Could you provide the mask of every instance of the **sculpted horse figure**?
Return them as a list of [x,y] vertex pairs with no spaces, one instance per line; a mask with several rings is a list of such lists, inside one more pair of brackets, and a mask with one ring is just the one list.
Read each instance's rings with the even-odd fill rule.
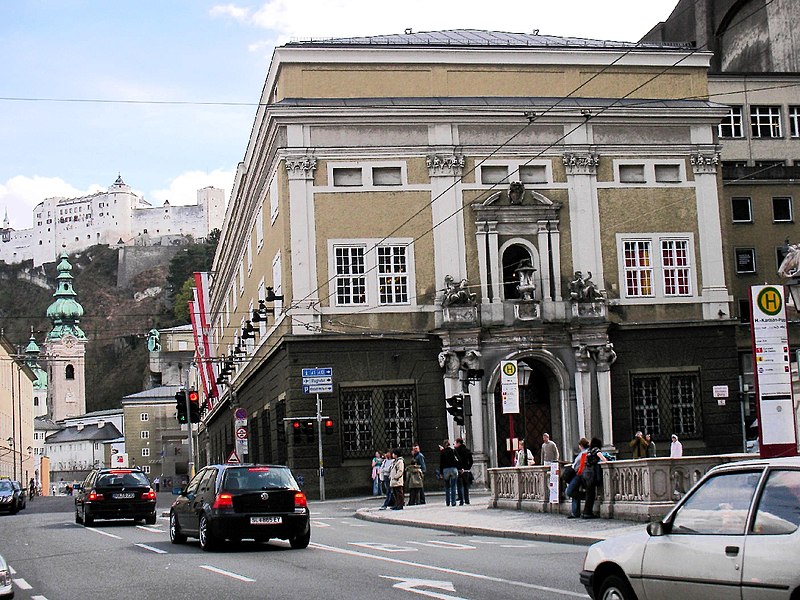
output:
[[787,253],[778,270],[778,274],[783,277],[790,278],[797,277],[800,273],[800,243],[792,245],[789,245]]

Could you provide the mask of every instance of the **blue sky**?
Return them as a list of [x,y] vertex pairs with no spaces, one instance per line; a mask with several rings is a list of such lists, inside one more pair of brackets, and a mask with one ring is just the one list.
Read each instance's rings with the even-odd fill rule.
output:
[[400,33],[409,26],[415,31],[466,28],[548,34],[635,42],[673,9],[678,0],[574,0],[564,3],[541,0],[432,2],[417,0],[389,3],[372,0],[281,0],[225,3],[201,0],[5,0],[0,3],[0,218],[6,209],[13,228],[31,227],[31,208],[47,196],[77,197],[109,187],[120,173],[125,181],[154,205],[194,203],[196,189],[213,184],[230,192],[236,165],[243,157],[274,46],[296,39]]

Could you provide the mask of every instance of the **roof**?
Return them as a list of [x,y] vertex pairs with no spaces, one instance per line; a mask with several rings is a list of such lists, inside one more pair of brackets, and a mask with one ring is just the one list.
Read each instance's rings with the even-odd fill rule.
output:
[[536,29],[531,33],[517,33],[469,29],[451,30],[423,32],[415,33],[407,29],[405,33],[362,37],[355,37],[301,40],[289,42],[286,47],[309,46],[390,46],[415,47],[489,47],[505,48],[514,47],[604,49],[614,48],[668,49],[684,50],[691,46],[681,43],[643,43],[601,40],[545,35],[540,35]]
[[86,425],[79,431],[77,425],[65,428],[47,437],[45,441],[46,444],[79,441],[94,441],[99,442],[116,439],[122,436],[121,432],[111,423],[105,423],[102,428],[94,425]]
[[174,401],[174,397],[177,392],[185,386],[178,385],[170,385],[166,386],[161,386],[139,392],[122,397],[122,404],[138,401],[146,401],[163,400],[168,399]]

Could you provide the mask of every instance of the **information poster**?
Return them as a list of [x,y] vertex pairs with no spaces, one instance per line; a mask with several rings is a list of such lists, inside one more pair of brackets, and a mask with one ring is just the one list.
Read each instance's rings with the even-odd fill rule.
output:
[[503,414],[517,414],[520,412],[519,403],[519,393],[517,369],[517,361],[513,360],[501,361],[501,384],[502,410]]

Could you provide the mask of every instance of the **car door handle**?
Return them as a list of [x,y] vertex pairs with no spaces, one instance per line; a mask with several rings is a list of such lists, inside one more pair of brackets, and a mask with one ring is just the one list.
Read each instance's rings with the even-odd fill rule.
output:
[[726,555],[734,556],[738,555],[740,547],[736,546],[727,546],[726,545],[725,550]]

